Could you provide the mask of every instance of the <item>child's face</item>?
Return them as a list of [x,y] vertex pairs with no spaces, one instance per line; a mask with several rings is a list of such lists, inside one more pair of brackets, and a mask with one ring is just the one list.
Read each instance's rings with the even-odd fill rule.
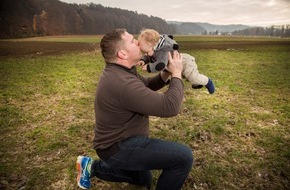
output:
[[146,42],[143,38],[139,38],[138,41],[139,46],[143,54],[150,56],[152,56],[154,53],[154,44]]

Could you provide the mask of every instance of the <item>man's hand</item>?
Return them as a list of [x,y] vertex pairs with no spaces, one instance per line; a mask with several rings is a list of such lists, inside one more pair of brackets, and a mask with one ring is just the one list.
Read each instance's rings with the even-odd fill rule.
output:
[[167,70],[170,72],[172,77],[176,77],[182,79],[182,72],[183,68],[182,59],[182,55],[175,50],[174,52],[173,50],[173,54],[172,56],[170,52],[168,52],[168,58],[169,62],[167,66]]

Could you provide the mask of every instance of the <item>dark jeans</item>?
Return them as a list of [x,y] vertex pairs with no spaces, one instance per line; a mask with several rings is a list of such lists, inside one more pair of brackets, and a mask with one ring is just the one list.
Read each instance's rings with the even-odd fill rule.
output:
[[140,136],[134,136],[119,143],[120,150],[108,159],[95,161],[92,166],[92,177],[96,175],[99,179],[116,182],[126,182],[137,185],[150,187],[152,180],[152,175],[150,170],[163,170],[158,180],[156,188],[158,190],[177,190],[181,189],[183,184],[187,177],[192,167],[193,161],[193,155],[191,149],[184,145],[173,142],[166,141]]

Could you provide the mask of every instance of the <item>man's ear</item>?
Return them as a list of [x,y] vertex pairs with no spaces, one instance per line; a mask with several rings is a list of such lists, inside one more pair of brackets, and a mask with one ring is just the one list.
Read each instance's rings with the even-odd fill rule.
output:
[[117,52],[117,56],[121,59],[127,59],[127,55],[125,51],[124,53],[124,50],[120,50]]

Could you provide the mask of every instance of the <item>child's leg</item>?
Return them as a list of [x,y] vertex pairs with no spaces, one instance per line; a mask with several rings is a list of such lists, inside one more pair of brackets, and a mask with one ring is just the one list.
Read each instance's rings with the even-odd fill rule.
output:
[[183,58],[183,62],[182,60],[183,66],[183,76],[190,82],[195,86],[202,85],[204,85],[203,86],[207,84],[209,80],[207,76],[204,75],[199,73],[196,62],[194,57],[188,54],[182,54]]
[[195,63],[195,58],[188,54],[182,54],[183,58],[183,62],[182,60],[183,66],[183,75],[188,81],[192,83],[192,88],[196,89],[201,88],[204,86],[207,88],[210,94],[213,94],[215,90],[215,87],[213,81],[208,77],[204,75],[199,73],[196,62]]

